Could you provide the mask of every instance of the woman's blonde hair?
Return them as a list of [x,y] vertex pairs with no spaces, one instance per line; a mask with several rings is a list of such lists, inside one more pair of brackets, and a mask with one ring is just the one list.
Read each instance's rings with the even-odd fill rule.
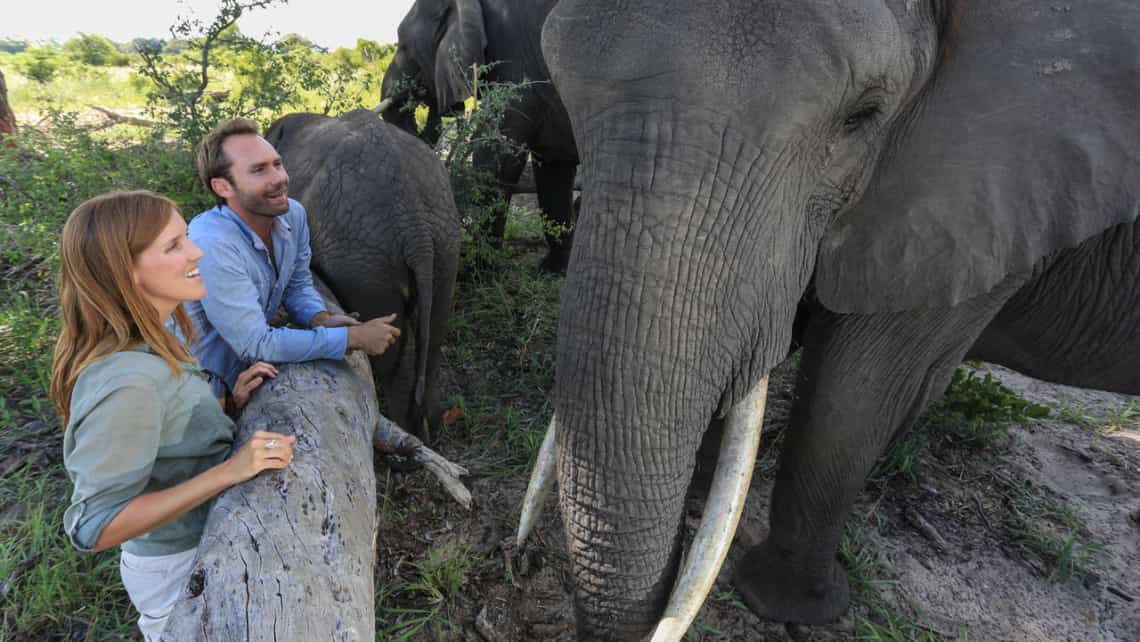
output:
[[[72,211],[62,231],[58,288],[61,319],[61,329],[53,358],[50,395],[64,427],[68,423],[73,388],[82,370],[93,362],[117,352],[145,344],[168,363],[176,377],[181,373],[181,363],[193,361],[188,347],[168,330],[158,312],[136,287],[133,276],[135,258],[155,241],[169,222],[171,214],[181,215],[176,204],[168,198],[148,191],[110,193],[87,200]],[[172,317],[189,344],[195,340],[193,325],[183,306],[179,304]]]

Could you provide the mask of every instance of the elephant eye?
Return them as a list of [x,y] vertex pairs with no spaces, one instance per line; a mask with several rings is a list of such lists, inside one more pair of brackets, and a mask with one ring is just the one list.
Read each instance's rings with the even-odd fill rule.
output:
[[843,125],[844,129],[847,133],[854,133],[862,128],[867,123],[874,119],[880,112],[880,105],[872,103],[862,105],[852,112],[845,120]]

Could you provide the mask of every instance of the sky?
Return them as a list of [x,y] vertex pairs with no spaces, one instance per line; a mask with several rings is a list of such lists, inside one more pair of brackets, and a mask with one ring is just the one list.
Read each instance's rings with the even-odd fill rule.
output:
[[[7,3],[0,17],[0,38],[34,41],[56,40],[62,42],[82,32],[103,35],[117,42],[124,42],[136,37],[169,38],[168,28],[179,15],[195,15],[208,23],[216,14],[221,0],[23,0]],[[246,35],[259,36],[268,31],[299,34],[324,47],[354,46],[358,37],[385,43],[394,43],[399,22],[413,4],[413,0],[289,0],[287,4],[254,10],[239,20],[239,27]]]

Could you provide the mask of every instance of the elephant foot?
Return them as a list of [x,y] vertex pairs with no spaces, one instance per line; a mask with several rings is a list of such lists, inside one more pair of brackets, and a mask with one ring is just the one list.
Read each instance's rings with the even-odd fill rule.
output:
[[751,609],[759,616],[773,621],[813,625],[827,624],[836,620],[847,610],[850,602],[850,590],[846,571],[837,559],[832,559],[824,571],[810,573],[790,555],[783,555],[772,547],[769,540],[749,551],[738,565],[734,579],[735,586]]
[[565,274],[569,263],[569,252],[557,252],[551,251],[542,259],[538,267],[542,271],[555,274]]

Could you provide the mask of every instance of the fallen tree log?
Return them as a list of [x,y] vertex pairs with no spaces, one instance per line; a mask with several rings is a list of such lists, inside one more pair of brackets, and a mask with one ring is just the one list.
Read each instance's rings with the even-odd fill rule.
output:
[[2,70],[0,70],[0,136],[7,135],[11,135],[16,133],[16,120],[12,109],[8,100],[8,95],[6,83]]
[[98,112],[106,117],[106,122],[93,128],[97,130],[104,129],[117,124],[127,124],[145,127],[154,127],[159,124],[155,121],[117,113],[102,107],[87,103],[87,107]]
[[[265,472],[220,494],[211,510],[190,578],[161,638],[170,641],[374,640],[374,593],[375,539],[377,526],[372,437],[380,417],[369,362],[359,351],[338,362],[327,360],[281,366],[277,378],[262,384],[243,411],[238,424],[238,442],[244,442],[256,429],[296,435],[293,463],[285,470]],[[319,283],[330,310],[334,308],[333,296]]]

